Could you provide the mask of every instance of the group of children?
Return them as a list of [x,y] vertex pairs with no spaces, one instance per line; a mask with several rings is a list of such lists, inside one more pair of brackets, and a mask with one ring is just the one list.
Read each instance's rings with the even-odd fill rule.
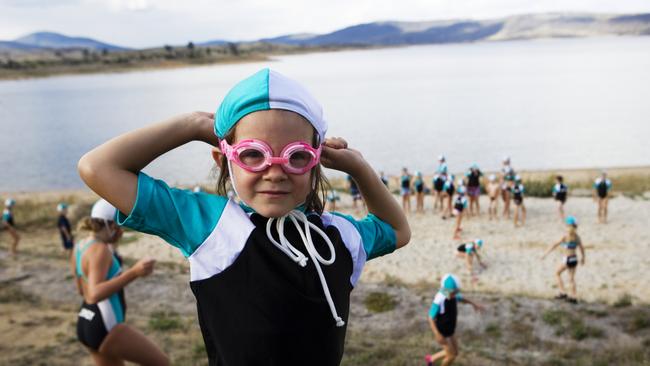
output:
[[[126,270],[116,250],[123,226],[157,236],[178,249],[190,264],[190,286],[196,299],[199,323],[210,365],[297,364],[338,365],[342,357],[352,291],[367,261],[393,252],[409,243],[411,232],[405,213],[409,211],[412,184],[416,195],[416,211],[423,212],[426,187],[419,171],[413,179],[405,168],[400,180],[403,210],[392,197],[383,174],[379,178],[367,161],[342,138],[326,138],[327,124],[319,104],[298,82],[265,68],[234,86],[221,102],[216,113],[198,112],[177,116],[114,138],[85,154],[77,164],[82,180],[101,197],[81,226],[89,235],[75,245],[65,203],[60,204],[58,225],[64,249],[70,257],[82,303],[78,312],[77,335],[96,364],[119,364],[125,361],[146,365],[167,365],[170,358],[138,330],[124,323],[126,307],[123,290],[133,280],[151,274],[155,261],[145,258]],[[165,183],[140,171],[161,155],[193,140],[212,145],[212,156],[220,172],[215,194],[171,188]],[[435,339],[444,349],[425,358],[429,365],[441,359],[443,365],[450,365],[459,353],[455,333],[458,302],[471,304],[477,312],[484,308],[461,295],[460,280],[450,273],[441,278],[440,288],[432,301],[428,319]],[[482,171],[473,164],[463,180],[454,181],[443,155],[433,181],[434,206],[446,219],[455,213],[457,220],[454,237],[460,238],[462,214],[469,207],[469,215],[478,215]],[[354,204],[361,200],[369,213],[363,220],[324,209],[325,201],[336,204],[338,195],[326,193],[327,182],[322,167],[347,173]],[[495,176],[489,176],[490,218],[497,215],[493,203],[501,193],[508,216],[510,198],[516,203],[515,224],[521,207],[521,224],[525,223],[524,187],[506,158],[498,190]],[[584,264],[584,249],[575,231],[578,221],[566,219],[571,229],[558,245],[563,244],[568,252],[565,266],[573,279],[576,247],[581,251]],[[479,253],[484,241],[477,239],[455,248],[473,277],[473,260],[486,269]],[[7,200],[2,222],[13,237],[12,253],[16,253],[18,239],[11,210],[15,202]],[[571,298],[560,284],[563,298],[575,299],[575,285],[572,281]]]

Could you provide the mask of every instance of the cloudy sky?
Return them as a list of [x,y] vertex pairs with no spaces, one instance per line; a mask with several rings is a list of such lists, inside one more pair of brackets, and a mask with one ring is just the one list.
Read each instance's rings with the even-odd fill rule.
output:
[[248,40],[294,33],[325,33],[351,25],[382,20],[402,20],[407,21],[466,18],[483,19],[523,13],[555,12],[560,11],[607,13],[625,13],[650,12],[650,0],[400,0],[275,0],[40,0],[0,0],[0,40],[11,40],[35,31],[47,30],[75,36],[86,36],[114,44],[130,47],[151,47],[166,44],[181,44],[191,41],[198,42],[217,39],[237,40]]

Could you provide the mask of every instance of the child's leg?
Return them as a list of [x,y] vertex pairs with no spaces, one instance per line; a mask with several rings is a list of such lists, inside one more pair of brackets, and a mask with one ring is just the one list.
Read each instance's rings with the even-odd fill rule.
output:
[[448,366],[452,364],[458,355],[458,344],[456,340],[455,336],[452,336],[448,338],[448,346],[446,349],[447,353],[441,365],[444,366]]
[[462,212],[461,212],[457,214],[456,219],[456,224],[453,238],[456,239],[460,239],[460,235],[461,227],[460,227],[463,214]]
[[470,278],[471,277],[473,276],[473,255],[469,254],[467,255],[466,256],[466,264]]
[[607,197],[603,199],[603,223],[605,223],[607,222],[608,210],[608,197]]
[[556,272],[556,277],[560,294],[566,294],[566,292],[561,276],[562,272],[564,272],[567,268],[567,267],[563,262],[563,264],[559,266]]
[[518,226],[519,214],[519,205],[515,205],[514,216],[514,223],[515,227]]
[[20,239],[20,235],[17,232],[14,227],[13,227],[9,225],[6,226],[10,235],[11,235],[13,240],[11,246],[10,251],[12,256],[16,256],[17,254],[17,247]]
[[569,277],[569,282],[571,294],[571,297],[575,299],[577,296],[576,286],[575,281],[575,276],[576,268],[574,267],[575,268],[570,268],[568,269]]
[[526,210],[525,206],[522,201],[521,206],[522,213],[522,217],[521,224],[524,225],[525,225],[526,217]]

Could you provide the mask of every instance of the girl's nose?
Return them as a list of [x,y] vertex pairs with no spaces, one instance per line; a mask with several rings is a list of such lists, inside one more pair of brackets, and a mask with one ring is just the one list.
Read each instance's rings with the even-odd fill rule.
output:
[[272,164],[270,167],[265,170],[264,175],[264,179],[266,179],[272,181],[281,181],[287,179],[287,174],[282,168],[280,164]]

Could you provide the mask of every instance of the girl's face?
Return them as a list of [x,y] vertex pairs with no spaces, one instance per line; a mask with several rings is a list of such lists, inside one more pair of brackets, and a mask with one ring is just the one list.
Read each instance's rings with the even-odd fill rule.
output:
[[[231,167],[236,189],[241,199],[258,213],[266,217],[280,217],[285,215],[305,201],[311,189],[311,171],[300,175],[286,173],[280,165],[275,164],[260,172],[250,172],[231,162]],[[239,121],[236,126],[233,144],[246,139],[256,139],[266,142],[271,148],[274,156],[278,156],[284,147],[293,142],[304,142],[311,145],[314,134],[314,130],[310,123],[297,113],[283,110],[266,110],[248,114]],[[214,153],[213,157],[217,159],[220,155]]]

